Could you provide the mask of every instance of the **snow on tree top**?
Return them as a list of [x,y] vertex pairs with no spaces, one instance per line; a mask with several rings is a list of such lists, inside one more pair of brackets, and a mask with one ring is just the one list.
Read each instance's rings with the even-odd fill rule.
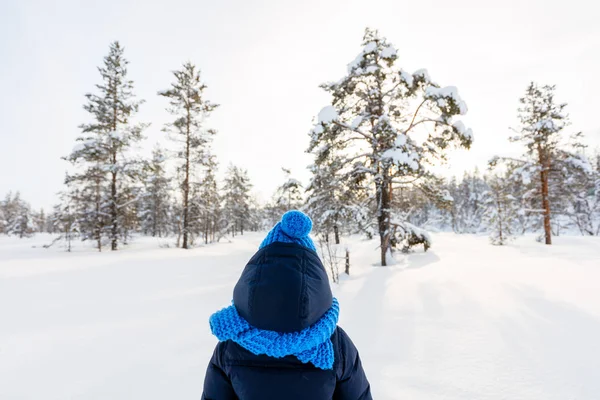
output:
[[370,41],[372,42],[367,43],[363,49],[362,54],[366,54],[371,53],[377,48],[377,43],[374,41]]
[[319,113],[318,116],[318,122],[321,123],[329,123],[338,119],[338,114],[336,110],[332,105],[324,107]]
[[441,98],[452,99],[459,108],[460,114],[463,115],[467,114],[468,109],[466,104],[458,94],[458,89],[454,86],[448,86],[440,88],[433,86],[428,86],[425,90],[426,96],[437,100]]
[[452,125],[458,133],[465,137],[471,139],[472,141],[473,137],[473,134],[472,129],[468,128],[467,129],[462,121],[455,121]]
[[403,70],[400,70],[400,76],[403,81],[409,86],[412,86],[414,81],[413,75]]
[[419,69],[413,73],[413,76],[421,77],[423,78],[425,82],[431,82],[431,79],[427,69]]
[[[374,40],[366,44],[363,49],[354,60],[347,65],[348,73],[352,73],[355,69],[359,70],[356,72],[362,73],[362,69],[358,68],[363,61],[365,55],[372,53],[377,49],[377,44]],[[366,72],[374,72],[373,70],[369,71]],[[382,50],[387,50],[387,48]]]
[[396,56],[397,55],[397,51],[392,45],[388,45],[388,46],[381,50],[380,52],[380,56],[383,58],[391,58]]

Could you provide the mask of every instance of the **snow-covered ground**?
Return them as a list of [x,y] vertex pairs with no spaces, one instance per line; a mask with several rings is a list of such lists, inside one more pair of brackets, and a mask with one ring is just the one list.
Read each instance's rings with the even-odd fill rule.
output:
[[[430,252],[410,254],[393,267],[371,267],[377,258],[376,242],[353,240],[351,276],[333,289],[341,304],[341,325],[348,331],[360,351],[376,399],[450,400],[485,399],[596,400],[600,397],[600,242],[599,238],[557,237],[555,247],[542,246],[528,236],[507,247],[491,247],[485,237],[436,234]],[[159,247],[156,240],[143,238],[119,253],[99,253],[80,247],[70,255],[59,249],[31,248],[49,242],[47,236],[24,240],[0,237],[0,399],[128,399],[199,399],[205,368],[215,343],[206,321],[212,312],[230,303],[232,289],[243,266],[264,235],[252,234],[228,242],[187,251]]]

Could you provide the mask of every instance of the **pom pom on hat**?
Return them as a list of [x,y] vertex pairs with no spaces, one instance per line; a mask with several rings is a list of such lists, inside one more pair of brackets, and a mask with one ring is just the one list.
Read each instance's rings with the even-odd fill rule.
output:
[[312,229],[312,220],[308,216],[301,212],[296,210],[285,212],[281,220],[281,228],[285,234],[291,237],[296,238],[300,238],[308,236]]
[[297,210],[293,210],[285,213],[282,218],[268,234],[259,247],[262,248],[270,244],[275,242],[292,243],[296,243],[315,251],[316,249],[312,240],[308,235],[311,233],[313,223],[311,219],[305,214]]

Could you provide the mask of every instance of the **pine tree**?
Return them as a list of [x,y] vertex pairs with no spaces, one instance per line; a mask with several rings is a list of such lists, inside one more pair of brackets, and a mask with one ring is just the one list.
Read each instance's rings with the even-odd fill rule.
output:
[[152,157],[145,167],[144,192],[140,202],[140,211],[139,215],[141,222],[141,229],[144,234],[148,235],[162,237],[168,235],[171,216],[170,199],[170,188],[169,179],[166,175],[166,158],[164,150],[157,145],[152,152]]
[[561,211],[582,235],[600,235],[600,155],[597,154],[596,165],[585,156],[586,146],[582,143],[581,133],[572,136],[569,145],[573,152],[559,152],[558,163],[560,167],[552,176],[558,189],[556,194],[558,206],[552,205],[556,208],[560,207]]
[[477,233],[481,231],[481,225],[484,208],[482,203],[484,194],[488,189],[487,184],[480,176],[477,168],[472,174],[465,172],[463,179],[457,187],[453,196],[455,201],[454,207],[455,213],[455,232],[460,233]]
[[484,223],[488,228],[491,243],[495,245],[504,245],[514,238],[513,230],[513,225],[517,212],[518,207],[514,197],[509,193],[510,187],[506,178],[502,176],[492,176],[489,180],[489,190],[484,193],[483,202],[486,207],[484,215]]
[[35,232],[43,233],[47,232],[47,218],[45,212],[43,208],[41,208],[39,213],[34,214],[34,226]]
[[209,146],[211,138],[216,132],[211,129],[205,129],[203,125],[204,121],[217,106],[205,99],[203,95],[206,87],[200,80],[200,71],[192,64],[188,62],[183,65],[182,69],[174,72],[175,80],[169,89],[159,92],[159,95],[169,98],[170,103],[169,112],[177,118],[165,126],[165,132],[174,133],[178,138],[172,137],[181,146],[177,151],[177,159],[181,161],[179,168],[183,179],[180,185],[182,193],[182,216],[181,227],[183,238],[182,248],[189,249],[190,217],[190,201],[195,169],[196,166],[207,165],[209,158]]
[[291,169],[281,168],[285,175],[285,182],[277,188],[275,195],[275,203],[276,213],[282,215],[287,211],[297,209],[301,207],[303,202],[302,190],[304,186],[298,180],[292,177]]
[[347,189],[340,177],[336,176],[336,171],[340,170],[339,165],[335,164],[340,161],[331,159],[327,162],[322,161],[314,164],[310,167],[312,174],[312,178],[310,183],[306,190],[308,194],[307,202],[304,209],[311,217],[315,224],[314,231],[325,237],[325,241],[328,243],[330,234],[333,233],[335,244],[340,244],[340,235],[342,230],[347,230],[351,223],[351,219],[357,205],[356,199],[353,196],[355,192]]
[[8,213],[9,217],[5,229],[8,235],[18,236],[19,238],[30,237],[36,232],[34,217],[29,204],[21,199],[19,191],[17,192],[13,198],[8,200]]
[[199,186],[198,201],[201,207],[200,216],[200,227],[204,240],[205,244],[216,241],[221,237],[220,232],[222,228],[221,203],[221,197],[219,193],[216,175],[218,165],[214,156],[210,156],[205,169],[203,179],[201,185]]
[[230,231],[234,236],[237,231],[243,236],[244,231],[250,224],[250,192],[252,188],[247,171],[234,165],[230,165],[227,171],[224,183],[223,197],[224,201],[224,216],[230,227]]
[[[374,207],[380,243],[382,265],[386,265],[387,256],[391,248],[391,197],[393,184],[420,183],[432,176],[426,166],[445,159],[445,151],[452,143],[468,148],[472,141],[471,132],[459,121],[453,121],[453,117],[467,113],[466,105],[459,96],[456,88],[451,86],[441,88],[431,80],[426,70],[420,70],[410,74],[397,67],[398,56],[395,48],[375,31],[367,28],[363,40],[363,49],[356,59],[348,65],[348,74],[339,81],[321,86],[333,96],[332,104],[322,109],[311,135],[310,152],[333,152],[340,160],[340,170],[336,174],[351,182],[360,182],[365,189],[367,185],[373,188],[369,191]],[[424,135],[418,133],[429,132]]]
[[74,193],[64,192],[59,193],[60,203],[54,206],[52,214],[49,218],[52,230],[61,233],[60,239],[64,240],[66,247],[66,251],[71,252],[72,242],[79,234],[79,228],[76,214],[73,209],[73,205],[74,199],[78,197]]
[[509,170],[518,171],[520,175],[530,178],[537,175],[537,179],[530,180],[538,183],[533,186],[536,194],[538,206],[531,210],[540,212],[543,217],[544,240],[547,245],[552,244],[552,215],[557,216],[565,212],[564,195],[566,183],[563,174],[565,169],[569,169],[568,165],[585,164],[585,160],[565,143],[562,133],[565,127],[569,125],[569,119],[565,111],[567,103],[557,103],[555,99],[555,86],[540,86],[532,81],[526,91],[525,96],[520,99],[521,105],[518,110],[520,123],[519,129],[515,129],[516,135],[509,139],[513,142],[522,143],[526,149],[523,159],[505,158],[494,158],[490,163],[493,167],[500,161],[506,161]]
[[112,250],[117,250],[119,238],[126,237],[127,219],[134,202],[131,198],[132,189],[131,185],[140,178],[138,164],[126,153],[134,144],[142,139],[142,131],[145,126],[131,124],[130,119],[137,112],[141,102],[134,99],[133,90],[133,82],[127,78],[127,68],[128,62],[123,56],[124,50],[117,41],[110,45],[109,53],[104,59],[103,66],[98,68],[102,78],[102,83],[96,86],[98,94],[86,93],[87,102],[83,108],[93,116],[94,122],[81,125],[82,135],[77,139],[79,143],[66,159],[79,168],[78,172],[67,177],[66,183],[79,189],[78,201],[84,202],[78,206],[81,212],[82,226],[88,231],[86,237],[95,237],[99,251],[102,246],[102,236],[106,234],[109,238]]

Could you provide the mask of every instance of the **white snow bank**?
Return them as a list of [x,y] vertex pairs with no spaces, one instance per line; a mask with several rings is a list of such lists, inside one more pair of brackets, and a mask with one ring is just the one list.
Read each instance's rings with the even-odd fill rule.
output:
[[[332,287],[341,307],[340,323],[358,347],[375,399],[382,400],[497,400],[502,399],[597,400],[600,387],[597,372],[600,367],[600,268],[600,238],[556,236],[553,246],[540,245],[530,236],[520,238],[507,247],[489,246],[487,236],[433,234],[434,245],[427,253],[397,254],[395,267],[373,267],[379,260],[378,242],[360,237],[343,238],[350,250],[351,275]],[[128,400],[199,399],[202,388],[204,373],[216,342],[208,327],[208,316],[231,302],[232,291],[238,277],[266,233],[246,233],[230,242],[184,251],[173,248],[158,248],[158,244],[173,244],[174,239],[139,239],[122,251],[98,253],[77,241],[74,253],[39,248],[49,237],[26,239],[0,237],[0,399],[97,399]]]

